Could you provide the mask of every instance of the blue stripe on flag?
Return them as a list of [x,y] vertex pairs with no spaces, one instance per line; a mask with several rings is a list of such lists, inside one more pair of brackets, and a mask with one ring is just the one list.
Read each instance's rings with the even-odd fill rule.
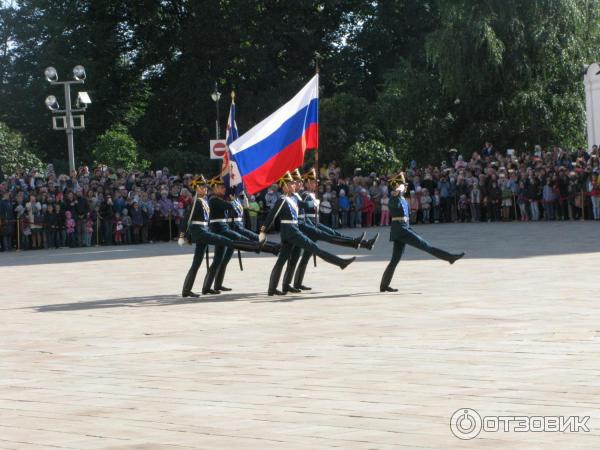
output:
[[235,159],[242,177],[260,167],[278,153],[297,140],[301,137],[311,124],[318,122],[318,98],[313,98],[310,103],[281,124],[281,126],[269,136],[263,140],[231,156]]

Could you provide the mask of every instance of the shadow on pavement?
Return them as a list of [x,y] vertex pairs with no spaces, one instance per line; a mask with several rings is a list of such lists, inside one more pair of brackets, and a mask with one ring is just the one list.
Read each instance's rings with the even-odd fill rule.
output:
[[[600,251],[598,235],[600,231],[600,223],[592,221],[580,222],[572,222],[486,223],[442,224],[420,225],[413,228],[433,245],[454,252],[465,251],[468,259],[500,258],[507,259],[557,255],[592,253]],[[81,248],[0,253],[0,266],[12,266],[106,261],[135,258],[148,258],[164,256],[179,256],[192,258],[194,247],[186,245],[182,248],[173,242],[132,246]],[[368,239],[379,231],[380,237],[373,251],[335,246],[320,242],[319,245],[333,253],[346,256],[353,255],[359,256],[359,261],[385,261],[390,258],[392,245],[389,241],[389,227],[382,228],[344,229],[340,231],[350,236],[357,236],[366,231]],[[273,255],[242,252],[243,258],[249,262],[259,258],[271,268],[275,261]],[[408,247],[402,259],[407,260],[420,260],[433,257],[415,249]],[[279,242],[279,235],[271,234],[268,239]],[[327,263],[318,260],[318,265]],[[210,256],[212,262],[212,250]]]
[[[339,294],[324,295],[316,290],[311,293],[297,294],[289,294],[285,296],[267,296],[266,292],[231,294],[223,294],[207,296],[201,296],[197,298],[183,298],[178,295],[163,295],[107,299],[82,302],[76,302],[60,304],[43,305],[18,309],[33,309],[37,312],[58,312],[115,308],[161,307],[187,304],[195,304],[246,301],[252,303],[286,303],[298,301],[329,299],[341,299],[368,296],[373,296],[376,292],[363,292],[346,295]],[[414,292],[410,294],[421,294]]]

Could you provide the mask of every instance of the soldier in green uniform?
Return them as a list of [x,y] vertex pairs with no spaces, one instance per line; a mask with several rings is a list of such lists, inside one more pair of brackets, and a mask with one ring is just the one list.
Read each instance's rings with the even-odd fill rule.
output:
[[276,203],[269,213],[264,224],[261,228],[261,232],[259,236],[261,242],[266,241],[266,233],[273,224],[276,218],[280,216],[281,249],[277,260],[271,274],[268,291],[268,296],[277,295],[285,295],[285,293],[277,289],[284,264],[287,262],[294,247],[297,247],[314,253],[322,259],[343,269],[356,259],[355,257],[344,259],[323,250],[318,247],[316,243],[305,235],[300,229],[298,225],[298,206],[296,202],[293,198],[293,194],[295,189],[294,181],[290,173],[286,172],[279,180],[279,184],[283,191],[283,195]]
[[[260,243],[230,239],[215,233],[209,229],[210,208],[205,198],[207,191],[207,180],[201,175],[192,181],[191,186],[196,192],[193,202],[187,214],[187,233],[181,233],[178,242],[180,246],[184,245],[186,238],[192,243],[196,245],[192,264],[185,279],[182,291],[182,297],[197,297],[200,296],[192,291],[193,285],[207,246],[211,244],[217,246],[221,246],[248,251],[259,251],[261,246]],[[216,291],[208,293],[220,293]]]
[[[356,238],[344,235],[318,222],[319,200],[316,195],[317,183],[316,172],[314,168],[301,176],[297,168],[292,174],[297,183],[295,196],[297,197],[299,205],[303,205],[300,217],[300,230],[315,242],[321,240],[336,245],[347,247],[372,249],[378,238],[378,234],[368,240],[364,239],[366,232]],[[284,276],[284,289],[293,292],[312,289],[303,284],[305,273],[312,254],[306,250],[302,252],[298,247],[292,251]],[[306,190],[301,193],[305,186]],[[293,277],[294,283],[291,287]]]
[[390,235],[390,239],[393,243],[393,251],[391,260],[384,272],[380,285],[380,292],[396,292],[399,290],[389,286],[391,282],[395,269],[401,258],[407,244],[431,254],[452,264],[457,260],[463,257],[464,253],[456,254],[452,254],[446,251],[432,246],[424,239],[412,230],[409,224],[409,208],[408,203],[404,198],[404,194],[406,190],[406,185],[404,174],[400,174],[390,179],[388,183],[391,193],[389,204],[390,213],[392,220]]
[[[234,210],[229,211],[229,227],[234,231],[253,241],[258,242],[259,238],[258,234],[248,229],[244,225],[244,207],[247,207],[247,202],[246,193],[242,193],[244,205],[233,195],[231,195],[230,202]],[[261,251],[271,253],[275,255],[278,255],[281,245],[278,243],[267,240],[264,244]]]
[[[207,182],[212,191],[212,194],[209,200],[210,214],[209,222],[211,231],[237,241],[246,241],[258,243],[258,234],[254,239],[241,232],[233,228],[232,219],[237,213],[234,205],[225,199],[226,189],[224,182],[218,175]],[[223,285],[225,275],[227,266],[233,255],[234,250],[232,247],[216,246],[213,261],[210,267],[203,288],[203,293],[217,293],[214,291],[231,291],[231,289]],[[262,246],[261,251],[266,251],[274,254],[278,254],[279,248],[278,244],[266,243]],[[214,289],[211,288],[214,280]]]

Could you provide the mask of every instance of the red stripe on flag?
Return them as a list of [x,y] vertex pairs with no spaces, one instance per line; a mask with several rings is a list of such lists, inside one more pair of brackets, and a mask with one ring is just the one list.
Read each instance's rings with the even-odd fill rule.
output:
[[290,171],[301,166],[304,161],[304,154],[307,149],[316,148],[318,144],[318,124],[311,124],[302,136],[278,153],[259,168],[243,176],[243,181],[246,189],[251,195],[275,183],[286,171]]

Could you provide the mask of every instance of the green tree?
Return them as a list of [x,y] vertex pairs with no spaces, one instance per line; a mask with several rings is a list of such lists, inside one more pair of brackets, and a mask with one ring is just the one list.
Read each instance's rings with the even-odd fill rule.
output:
[[357,142],[351,147],[346,160],[353,168],[361,168],[363,173],[375,172],[379,174],[389,174],[396,171],[400,168],[401,164],[393,150],[381,142],[373,139]]
[[116,168],[123,168],[127,170],[144,170],[149,167],[149,162],[140,159],[136,142],[130,135],[125,127],[121,125],[116,125],[101,135],[98,139],[92,151],[92,155],[96,164],[101,164]]
[[14,173],[16,169],[20,168],[33,169],[41,169],[43,165],[41,161],[30,149],[26,141],[20,133],[13,131],[5,124],[0,121],[0,170],[9,174]]
[[368,110],[370,106],[366,99],[347,93],[340,93],[324,99],[320,102],[320,155],[327,161],[335,160],[342,163],[354,143],[364,138],[370,127]]
[[522,149],[537,143],[558,143],[568,146],[583,145],[584,110],[581,66],[600,57],[599,39],[600,33],[600,0],[541,0],[537,1],[495,0],[483,2],[476,0],[438,0],[441,26],[428,36],[426,50],[437,74],[445,97],[457,100],[452,128],[453,145],[472,150],[478,149],[484,139],[491,139],[501,148],[514,145]]

